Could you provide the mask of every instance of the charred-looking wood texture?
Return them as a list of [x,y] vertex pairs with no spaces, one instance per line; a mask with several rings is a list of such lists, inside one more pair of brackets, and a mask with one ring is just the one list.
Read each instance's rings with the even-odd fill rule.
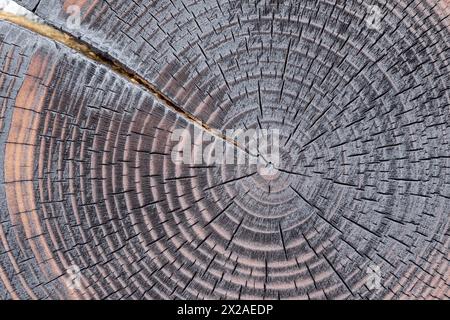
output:
[[[0,20],[0,299],[391,299],[448,299],[450,295],[449,245],[450,175],[450,0],[311,1],[197,0],[115,1],[85,0],[26,0],[17,2],[32,11],[49,26],[73,36],[81,47],[71,46],[49,34],[6,19]],[[170,137],[176,129],[194,130],[195,126],[218,139],[214,133],[229,129],[263,128],[280,130],[281,161],[273,178],[262,177],[256,165],[183,164],[172,162],[171,153],[176,143]],[[68,21],[73,4],[80,8],[80,25],[75,28]],[[382,13],[374,26],[371,5]],[[75,270],[81,281],[74,287],[71,282]]]

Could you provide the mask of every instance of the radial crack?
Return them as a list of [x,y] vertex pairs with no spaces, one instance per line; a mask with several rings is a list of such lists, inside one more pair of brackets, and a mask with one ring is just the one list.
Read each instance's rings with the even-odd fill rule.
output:
[[153,96],[167,108],[191,124],[198,127],[203,131],[212,136],[236,147],[251,157],[259,157],[237,142],[236,140],[223,134],[217,129],[210,126],[192,114],[180,107],[171,99],[163,93],[151,83],[125,66],[121,63],[106,53],[97,49],[80,39],[68,33],[58,29],[46,23],[33,21],[25,17],[2,11],[0,11],[0,19],[19,26],[54,41],[64,45],[76,51],[85,57],[107,67],[117,74],[142,88]]

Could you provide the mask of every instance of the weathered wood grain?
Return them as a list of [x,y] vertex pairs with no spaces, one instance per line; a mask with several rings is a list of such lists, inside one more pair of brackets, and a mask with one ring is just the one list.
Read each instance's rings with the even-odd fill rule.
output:
[[[0,172],[0,298],[222,299],[365,299],[369,298],[422,299],[449,299],[450,127],[450,5],[447,0],[371,1],[382,9],[381,31],[366,27],[367,7],[360,1],[141,1],[45,1],[18,1],[49,23],[73,35],[103,57],[150,83],[167,101],[114,69],[52,40],[4,21],[0,22],[0,97],[2,154]],[[269,128],[282,130],[280,174],[273,180],[263,179],[254,166],[229,166],[179,165],[172,163],[170,133],[177,128],[193,129],[193,123],[165,103],[170,100],[177,107],[217,129]],[[70,290],[65,282],[70,265],[81,267],[82,289]],[[79,30],[67,28],[68,7],[75,4],[81,6],[82,22]],[[382,274],[380,290],[367,288],[367,267],[379,266]]]

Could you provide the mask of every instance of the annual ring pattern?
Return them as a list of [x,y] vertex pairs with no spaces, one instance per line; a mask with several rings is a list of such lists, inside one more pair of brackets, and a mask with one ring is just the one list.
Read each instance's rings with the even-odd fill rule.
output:
[[[313,0],[298,1],[248,0],[178,0],[130,1],[16,0],[40,19],[38,23],[0,13],[0,276],[0,299],[445,299],[450,297],[449,238],[450,188],[450,2],[446,0]],[[279,161],[269,176],[262,174],[260,164],[175,163],[171,154],[176,144],[172,134],[181,129],[191,133],[199,130],[214,141],[227,137],[217,134],[231,129],[278,130]],[[79,8],[79,26],[69,23],[73,6]],[[208,142],[200,138],[193,143],[206,148]],[[232,146],[244,154],[246,147]]]

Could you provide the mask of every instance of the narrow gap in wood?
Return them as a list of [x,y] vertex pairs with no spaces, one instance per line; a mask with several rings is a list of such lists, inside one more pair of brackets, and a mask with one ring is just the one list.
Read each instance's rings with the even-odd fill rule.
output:
[[[124,78],[148,91],[166,107],[188,122],[200,128],[205,132],[238,148],[251,157],[258,157],[258,155],[253,154],[234,139],[223,134],[218,130],[211,127],[195,116],[175,104],[175,102],[163,93],[148,81],[125,66],[118,61],[107,54],[93,47],[80,39],[75,37],[70,34],[43,22],[39,22],[33,21],[25,17],[16,15],[2,11],[0,11],[0,19],[11,23],[36,33],[44,37],[62,44],[76,51],[89,59],[99,63],[107,67],[111,70]],[[263,158],[259,157],[261,161],[266,162]]]

